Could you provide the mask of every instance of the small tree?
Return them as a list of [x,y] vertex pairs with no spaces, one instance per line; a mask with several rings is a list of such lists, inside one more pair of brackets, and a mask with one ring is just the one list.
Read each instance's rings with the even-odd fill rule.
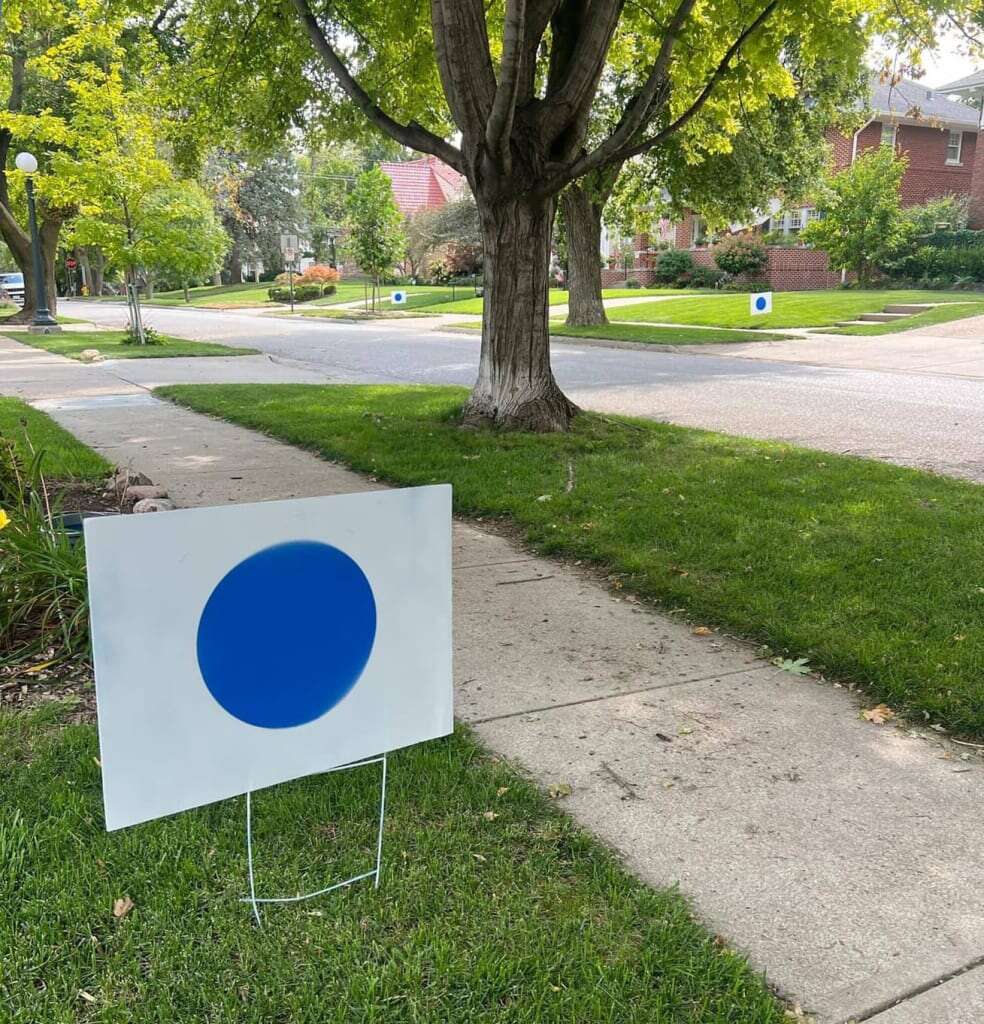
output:
[[373,306],[375,310],[380,275],[390,270],[403,256],[406,245],[403,217],[395,203],[390,179],[377,167],[361,173],[346,201],[347,223],[350,234],[347,244],[348,250],[357,263],[373,280]]
[[854,271],[862,288],[870,284],[873,273],[892,257],[905,243],[911,228],[901,209],[900,188],[907,161],[904,157],[897,157],[891,147],[883,146],[863,154],[849,167],[828,177],[816,199],[816,206],[822,218],[806,225],[800,236],[805,242],[827,250],[832,268]]

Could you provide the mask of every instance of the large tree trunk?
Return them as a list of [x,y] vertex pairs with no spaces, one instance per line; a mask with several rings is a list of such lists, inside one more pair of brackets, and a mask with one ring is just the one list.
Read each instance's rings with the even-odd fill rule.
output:
[[569,292],[567,324],[577,326],[601,325],[607,322],[602,296],[601,262],[600,249],[602,216],[604,204],[593,201],[592,196],[576,181],[562,193],[561,200],[568,245]]
[[557,386],[550,364],[548,317],[549,261],[555,200],[526,197],[508,199],[498,195],[477,197],[482,222],[485,257],[485,295],[479,377],[462,413],[466,423],[539,431],[566,430],[577,409]]
[[[35,279],[31,245],[27,234],[3,230],[2,235],[24,277],[25,293],[24,305],[5,320],[9,323],[31,323],[37,310],[37,283]],[[45,278],[47,306],[53,317],[57,312],[57,293],[55,283],[55,263],[62,220],[58,217],[43,220],[39,230],[43,273]]]
[[241,284],[243,279],[243,256],[242,249],[238,241],[234,241],[228,256],[228,264],[230,280],[230,284],[235,285]]

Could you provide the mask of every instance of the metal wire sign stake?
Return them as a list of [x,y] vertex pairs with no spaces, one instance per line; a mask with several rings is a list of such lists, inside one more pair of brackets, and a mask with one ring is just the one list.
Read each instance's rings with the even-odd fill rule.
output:
[[255,885],[252,830],[251,791],[247,790],[245,794],[246,818],[246,837],[249,891],[249,896],[240,898],[240,902],[251,904],[254,917],[258,926],[263,927],[258,904],[279,904],[296,903],[320,896],[371,877],[374,879],[374,888],[379,889],[381,872],[387,777],[387,754],[376,757],[329,769],[323,775],[373,764],[381,764],[380,803],[378,821],[375,868],[368,871],[310,893],[289,897],[257,897]]

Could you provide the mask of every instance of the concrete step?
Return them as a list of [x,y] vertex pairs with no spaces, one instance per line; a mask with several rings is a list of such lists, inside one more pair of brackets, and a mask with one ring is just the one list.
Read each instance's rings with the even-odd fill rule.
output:
[[934,308],[935,304],[889,304],[884,307],[883,312],[895,314],[913,314],[923,312],[928,310]]
[[861,314],[858,319],[863,322],[891,322],[905,318],[909,315],[905,313],[885,312],[879,313],[869,313]]

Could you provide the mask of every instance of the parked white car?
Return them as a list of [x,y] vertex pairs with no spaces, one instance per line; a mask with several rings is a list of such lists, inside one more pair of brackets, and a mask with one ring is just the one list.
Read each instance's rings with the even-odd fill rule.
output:
[[7,272],[5,273],[0,273],[0,297],[18,304],[22,305],[24,301],[25,286],[23,274],[19,272]]

